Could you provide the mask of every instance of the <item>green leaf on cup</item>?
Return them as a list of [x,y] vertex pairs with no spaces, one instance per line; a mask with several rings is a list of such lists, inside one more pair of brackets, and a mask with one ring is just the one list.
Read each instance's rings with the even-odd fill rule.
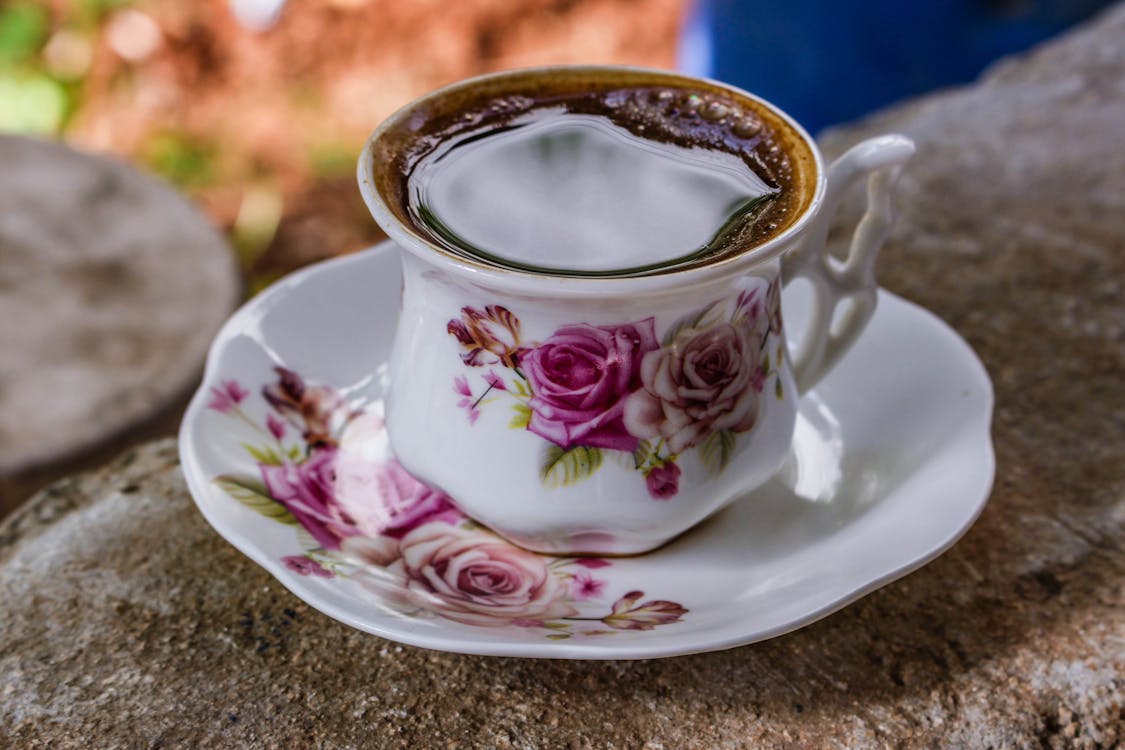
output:
[[540,473],[543,484],[550,487],[568,486],[590,477],[603,463],[603,452],[597,447],[577,446],[565,450],[555,444],[547,444],[543,452]]
[[531,410],[526,404],[518,403],[512,406],[515,414],[511,419],[508,426],[513,429],[526,429],[530,421],[531,415]]
[[612,450],[608,451],[610,458],[623,468],[630,471],[640,470],[648,461],[652,453],[652,445],[650,441],[646,440],[640,440],[637,447],[633,452],[616,450]]
[[285,524],[294,525],[298,523],[296,518],[280,503],[270,497],[264,484],[252,478],[224,475],[214,478],[213,482],[234,499],[262,515]]
[[734,433],[728,430],[721,430],[710,435],[700,446],[700,457],[703,463],[710,472],[718,474],[728,465],[734,453],[736,442],[736,437]]
[[633,453],[633,468],[639,470],[649,459],[652,453],[652,446],[649,440],[643,439],[638,442],[638,446]]
[[783,390],[781,380],[779,376],[775,383],[775,392],[776,396],[779,400],[783,400]]

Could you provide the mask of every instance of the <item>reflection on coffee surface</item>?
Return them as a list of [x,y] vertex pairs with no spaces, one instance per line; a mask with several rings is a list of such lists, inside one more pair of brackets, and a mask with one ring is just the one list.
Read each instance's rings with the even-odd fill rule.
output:
[[509,97],[488,100],[430,131],[406,178],[407,209],[414,226],[447,249],[497,265],[545,272],[599,275],[635,273],[710,261],[757,246],[783,230],[794,203],[789,159],[775,135],[756,113],[717,94],[646,87],[567,96]]

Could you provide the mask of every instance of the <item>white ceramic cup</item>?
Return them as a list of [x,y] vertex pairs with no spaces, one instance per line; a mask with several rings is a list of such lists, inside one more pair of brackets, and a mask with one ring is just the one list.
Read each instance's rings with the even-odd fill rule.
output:
[[[855,146],[825,170],[817,145],[799,125],[775,107],[736,88],[668,73],[630,68],[563,66],[510,72],[468,80],[424,96],[393,115],[373,133],[359,159],[358,175],[362,195],[378,223],[402,249],[403,299],[391,361],[386,418],[390,441],[399,460],[415,476],[449,493],[465,512],[522,547],[553,554],[632,554],[656,548],[772,477],[790,450],[799,396],[816,384],[863,330],[876,305],[875,258],[891,224],[890,194],[901,165],[915,152],[912,141],[900,135],[879,136]],[[451,114],[473,97],[550,91],[562,82],[570,86],[650,86],[711,91],[758,110],[787,146],[804,199],[787,227],[767,242],[707,264],[637,276],[595,277],[548,275],[501,267],[450,252],[411,224],[402,204],[404,163],[430,119]],[[828,256],[824,247],[829,223],[845,187],[868,175],[868,206],[842,263]],[[810,325],[791,357],[780,313],[780,286],[799,276],[811,282],[816,294]]]

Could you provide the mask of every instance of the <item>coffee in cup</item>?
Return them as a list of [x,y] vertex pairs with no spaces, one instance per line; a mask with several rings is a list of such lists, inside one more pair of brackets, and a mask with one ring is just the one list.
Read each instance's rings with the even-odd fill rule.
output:
[[453,119],[430,123],[426,132],[434,147],[417,158],[406,177],[407,209],[416,228],[454,252],[466,254],[496,265],[545,273],[592,275],[624,275],[667,270],[705,262],[749,249],[772,238],[788,226],[797,200],[790,157],[774,129],[757,111],[720,93],[658,86],[639,86],[590,91],[484,97]]
[[433,102],[418,111],[408,130],[388,134],[373,158],[394,161],[398,179],[396,212],[420,233],[449,252],[493,266],[568,276],[621,276],[660,273],[716,261],[754,248],[787,231],[816,191],[814,159],[802,137],[769,107],[705,81],[669,86],[670,76],[631,71],[617,79],[566,75],[545,84],[543,79],[515,74],[501,86],[483,85]]

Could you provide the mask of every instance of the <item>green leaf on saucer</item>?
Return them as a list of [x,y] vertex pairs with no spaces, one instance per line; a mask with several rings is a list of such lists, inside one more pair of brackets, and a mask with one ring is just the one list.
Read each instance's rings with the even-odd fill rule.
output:
[[289,525],[296,525],[298,521],[285,506],[270,497],[264,484],[257,480],[252,478],[223,475],[215,478],[213,482],[233,498],[248,507],[264,516]]
[[242,447],[246,449],[257,462],[268,465],[281,465],[285,463],[284,459],[271,447],[258,448],[248,443],[241,443]]

